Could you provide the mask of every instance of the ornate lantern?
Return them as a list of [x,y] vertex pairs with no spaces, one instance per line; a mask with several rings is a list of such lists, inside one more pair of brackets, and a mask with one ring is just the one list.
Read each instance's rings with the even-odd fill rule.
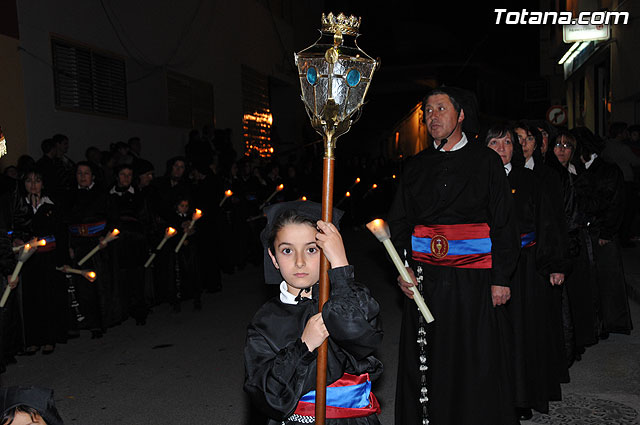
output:
[[358,47],[356,40],[359,34],[361,18],[340,14],[336,16],[331,13],[322,16],[321,37],[311,46],[296,54],[295,61],[298,68],[302,94],[302,99],[314,129],[324,137],[329,156],[332,157],[336,139],[349,130],[351,125],[358,118],[374,72],[380,64]]

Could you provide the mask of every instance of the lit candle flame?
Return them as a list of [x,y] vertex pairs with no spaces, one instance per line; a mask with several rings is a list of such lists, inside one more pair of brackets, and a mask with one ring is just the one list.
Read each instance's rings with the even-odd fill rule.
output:
[[168,227],[166,230],[166,234],[167,236],[171,236],[175,234],[177,230],[172,227]]
[[381,242],[385,240],[390,238],[389,230],[387,225],[383,219],[375,219],[370,222],[366,224],[367,229]]
[[355,181],[356,184],[360,182],[361,180],[358,176]]
[[306,196],[302,196],[301,199],[303,201],[307,201],[307,197]]
[[116,228],[115,227],[111,233],[114,237],[115,236],[119,235],[120,231]]
[[46,240],[44,239],[42,239],[37,242],[37,245],[41,247],[46,245]]
[[349,191],[347,191],[345,195],[345,197],[350,197],[351,195]]
[[31,245],[28,243],[24,245],[24,250],[27,251],[31,248]]
[[202,211],[198,209],[197,208],[193,214],[192,219],[193,220],[198,220],[202,215]]
[[234,193],[230,190],[226,190],[228,191],[225,191],[225,196],[228,197],[232,196],[233,194]]
[[374,183],[372,186],[372,189],[376,189],[378,187],[377,184]]
[[395,179],[396,177],[395,173],[394,175],[393,173],[392,178]]
[[281,184],[277,187],[277,191],[279,191],[283,190],[284,186],[285,185]]

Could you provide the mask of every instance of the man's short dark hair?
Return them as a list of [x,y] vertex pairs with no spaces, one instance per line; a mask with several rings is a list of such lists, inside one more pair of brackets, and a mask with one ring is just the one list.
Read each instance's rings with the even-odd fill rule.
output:
[[458,113],[462,110],[462,106],[461,105],[455,97],[450,93],[440,88],[435,88],[430,91],[424,98],[423,105],[423,110],[425,106],[427,101],[427,100],[430,96],[437,95],[447,95],[449,98],[457,113]]
[[48,154],[49,153],[54,149],[56,144],[52,138],[47,138],[49,139],[44,139],[41,143],[41,149],[44,154]]

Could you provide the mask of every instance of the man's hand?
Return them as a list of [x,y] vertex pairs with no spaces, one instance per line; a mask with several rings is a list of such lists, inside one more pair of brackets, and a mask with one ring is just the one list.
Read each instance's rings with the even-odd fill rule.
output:
[[412,286],[417,286],[417,281],[415,275],[413,271],[410,267],[406,267],[409,274],[411,276],[412,282],[407,282],[399,275],[397,279],[397,283],[404,294],[411,299],[413,299],[413,292],[411,289]]
[[504,305],[510,298],[510,288],[505,286],[491,285],[491,291],[493,306],[495,307],[500,305]]
[[550,276],[550,283],[553,285],[559,285],[563,284],[565,277],[564,273],[551,273]]
[[329,334],[324,324],[321,312],[317,313],[309,319],[302,334],[301,339],[307,346],[309,351],[312,352],[322,344]]

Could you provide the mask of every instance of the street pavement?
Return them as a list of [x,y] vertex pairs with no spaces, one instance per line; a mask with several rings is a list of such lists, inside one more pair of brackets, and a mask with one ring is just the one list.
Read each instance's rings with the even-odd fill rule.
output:
[[[252,409],[242,387],[244,372],[242,353],[247,325],[255,311],[277,288],[262,285],[261,267],[248,266],[244,270],[223,277],[223,292],[203,295],[203,311],[193,311],[190,303],[184,301],[181,313],[173,313],[167,304],[155,307],[145,326],[136,326],[131,320],[109,330],[101,340],[90,340],[88,333],[57,348],[54,354],[22,357],[0,377],[0,385],[39,385],[54,389],[57,406],[66,424],[97,425],[196,424],[228,424],[251,425],[262,422]],[[564,401],[552,404],[550,415],[537,415],[525,424],[637,424],[640,410],[640,332],[635,329],[631,335],[614,335],[587,350],[582,359],[571,368],[571,383],[563,386]],[[382,245],[364,229],[348,229],[343,232],[349,258],[356,268],[356,278],[370,287],[374,297],[380,302],[385,334],[384,343],[377,354],[385,366],[385,373],[372,387],[382,406],[380,421],[392,425],[402,296],[395,283],[395,273],[386,259]],[[628,283],[640,294],[640,247],[623,252]],[[631,301],[634,324],[640,323],[640,307]]]

